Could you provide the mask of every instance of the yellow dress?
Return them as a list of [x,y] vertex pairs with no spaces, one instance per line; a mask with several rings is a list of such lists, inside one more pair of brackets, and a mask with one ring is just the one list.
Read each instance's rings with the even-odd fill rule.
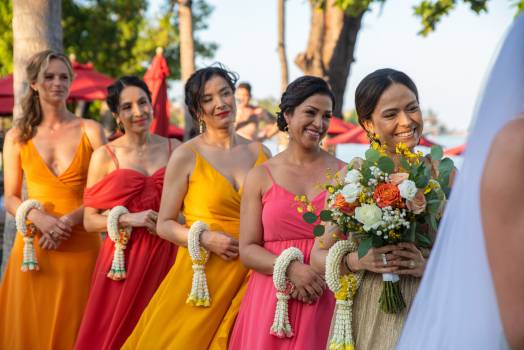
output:
[[[98,235],[85,232],[82,225],[73,227],[71,238],[62,242],[57,250],[42,250],[35,239],[35,249],[40,271],[21,272],[24,244],[22,236],[17,232],[15,241],[0,290],[0,349],[18,350],[33,349],[72,349],[74,345],[88,295],[92,275],[101,242]],[[46,212],[57,217],[64,215],[82,206],[84,190],[90,158],[93,150],[87,136],[83,133],[73,161],[64,173],[56,176],[51,172],[39,154],[31,140],[22,146],[20,158],[27,185],[28,197],[40,201],[43,205]]]
[[[205,268],[211,300],[211,307],[197,307],[186,304],[186,299],[191,289],[192,277],[192,262],[187,248],[180,246],[175,263],[145,310],[133,332],[124,345],[123,349],[226,349],[228,338],[240,306],[247,280],[248,271],[238,259],[228,262],[212,253]],[[196,151],[195,168],[189,181],[187,193],[184,200],[183,210],[188,228],[194,222],[199,220],[207,223],[211,230],[222,231],[239,238],[241,190],[237,192],[228,180],[215,169]],[[267,158],[261,148],[255,165],[264,162]]]

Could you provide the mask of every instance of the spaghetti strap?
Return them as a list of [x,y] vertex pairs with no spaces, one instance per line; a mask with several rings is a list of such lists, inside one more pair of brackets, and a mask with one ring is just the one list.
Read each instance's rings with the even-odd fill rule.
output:
[[168,152],[169,152],[168,154],[170,155],[172,151],[172,145],[171,140],[172,139],[168,138]]
[[264,163],[260,165],[266,170],[266,171],[272,182],[273,183],[275,184],[276,183],[269,168],[267,164]]
[[109,154],[113,161],[116,167],[116,169],[119,169],[119,164],[118,160],[116,156],[109,146],[110,145],[106,144],[104,146],[108,154]]
[[345,165],[345,163],[343,161],[339,160],[337,160],[338,171],[340,171]]

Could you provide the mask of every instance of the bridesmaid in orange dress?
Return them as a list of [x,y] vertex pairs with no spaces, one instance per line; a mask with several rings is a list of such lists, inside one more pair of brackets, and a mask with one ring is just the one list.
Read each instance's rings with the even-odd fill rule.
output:
[[84,225],[87,230],[95,232],[106,231],[108,218],[102,213],[117,206],[124,206],[130,213],[120,216],[120,224],[132,228],[131,235],[124,251],[125,267],[128,276],[121,280],[113,280],[107,276],[111,268],[115,249],[115,243],[107,237],[103,242],[93,277],[89,298],[75,348],[79,350],[104,349],[116,349],[120,348],[135,326],[149,301],[175,261],[177,246],[156,236],[156,220],[159,208],[166,167],[171,152],[180,142],[149,133],[153,115],[150,90],[143,81],[133,76],[124,76],[108,88],[107,102],[119,125],[124,131],[124,135],[94,152],[91,162],[84,199]]
[[22,102],[23,116],[7,134],[4,145],[4,181],[6,208],[13,216],[22,202],[22,179],[25,175],[28,198],[39,201],[44,209],[31,209],[27,217],[36,227],[35,251],[40,270],[21,272],[25,239],[18,233],[14,245],[0,289],[0,349],[71,349],[74,344],[87,299],[91,277],[99,249],[100,241],[98,235],[86,232],[82,227],[83,215],[82,200],[90,157],[94,149],[105,143],[105,138],[101,127],[96,122],[78,118],[67,110],[66,103],[73,75],[70,63],[65,55],[49,50],[37,54],[31,58],[27,67],[28,91]]

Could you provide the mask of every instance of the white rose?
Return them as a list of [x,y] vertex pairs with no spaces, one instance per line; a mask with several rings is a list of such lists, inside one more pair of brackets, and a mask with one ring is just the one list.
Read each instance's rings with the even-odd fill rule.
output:
[[408,200],[412,200],[415,196],[418,190],[414,182],[410,180],[405,180],[397,186],[400,192],[401,197],[406,199]]
[[382,222],[382,211],[377,205],[373,204],[363,204],[355,209],[355,216],[356,220],[363,224],[364,231],[369,231],[370,229],[374,229],[378,227]]
[[359,170],[351,169],[346,175],[344,180],[346,184],[353,183],[359,183],[363,177]]
[[350,183],[344,186],[342,190],[341,189],[341,193],[344,197],[347,203],[352,203],[356,201],[359,196],[361,192],[362,188],[361,184],[357,182],[358,183]]

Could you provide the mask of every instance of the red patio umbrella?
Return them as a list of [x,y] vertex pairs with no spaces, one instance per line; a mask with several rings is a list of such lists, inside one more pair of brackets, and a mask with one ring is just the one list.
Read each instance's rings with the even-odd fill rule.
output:
[[328,130],[328,134],[333,135],[339,135],[344,133],[350,130],[354,127],[354,125],[346,122],[340,118],[333,116],[330,120],[330,122]]
[[74,70],[75,76],[71,86],[69,97],[70,100],[81,100],[86,101],[101,100],[105,100],[107,96],[107,87],[113,83],[113,79],[105,75],[94,70],[91,63],[82,64],[72,60],[72,66]]
[[0,97],[0,115],[12,115],[12,113],[14,105],[14,98],[12,97]]
[[164,57],[162,48],[157,48],[155,56],[150,66],[144,76],[144,80],[148,86],[152,94],[152,101],[154,113],[154,119],[150,129],[151,132],[162,136],[168,136],[170,123],[169,118],[170,104],[167,95],[167,88],[166,79],[170,73],[167,63]]
[[[366,131],[360,126],[353,126],[353,128],[345,133],[337,136],[326,141],[329,144],[339,144],[348,143],[365,144],[369,143],[369,139],[368,139]],[[436,144],[424,137],[421,137],[419,145],[422,146],[430,147]]]
[[458,146],[446,149],[444,153],[445,155],[450,156],[458,156],[463,154],[465,150],[466,146],[466,144],[463,144]]
[[5,77],[1,78],[0,79],[0,97],[11,97],[14,95],[13,90],[13,76],[12,74]]

